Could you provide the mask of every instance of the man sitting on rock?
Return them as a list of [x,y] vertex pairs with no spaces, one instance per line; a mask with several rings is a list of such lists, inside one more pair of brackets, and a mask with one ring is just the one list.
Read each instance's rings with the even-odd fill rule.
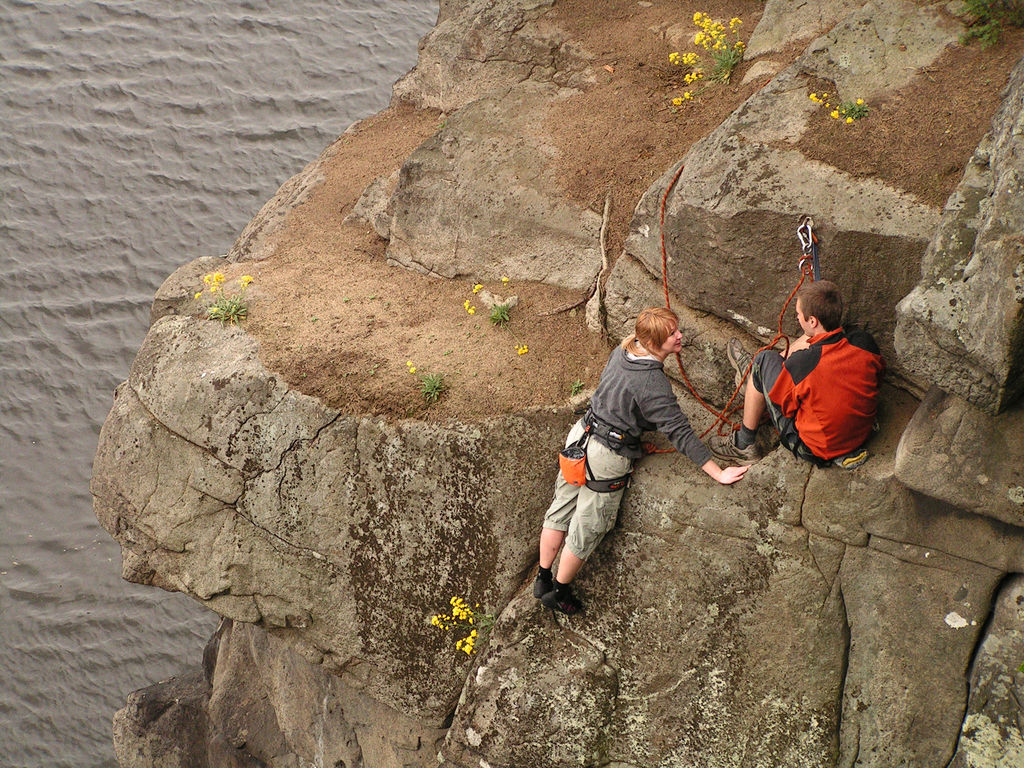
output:
[[[756,444],[756,431],[766,409],[783,445],[799,457],[821,466],[831,463],[850,469],[862,464],[869,454],[864,446],[875,424],[878,394],[885,363],[873,338],[865,331],[844,332],[840,325],[844,305],[837,285],[831,281],[821,280],[802,286],[796,294],[796,318],[805,335],[791,344],[786,358],[775,350],[761,350],[754,358],[746,388],[741,429],[726,437],[713,438],[709,447],[719,460],[747,466],[763,457]],[[752,360],[738,339],[730,340],[727,353],[740,381]]]

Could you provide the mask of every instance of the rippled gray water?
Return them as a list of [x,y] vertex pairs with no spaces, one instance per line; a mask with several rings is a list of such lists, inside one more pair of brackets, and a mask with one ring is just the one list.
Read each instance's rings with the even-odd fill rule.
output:
[[217,618],[183,597],[121,582],[119,550],[93,518],[88,483],[99,427],[147,329],[148,306],[155,289],[176,266],[198,256],[222,254],[266,199],[353,121],[386,106],[391,82],[415,62],[416,42],[437,17],[437,0],[250,2],[215,3],[147,0],[40,2],[0,1],[0,417],[0,766],[115,766],[109,720],[130,691],[195,666]]

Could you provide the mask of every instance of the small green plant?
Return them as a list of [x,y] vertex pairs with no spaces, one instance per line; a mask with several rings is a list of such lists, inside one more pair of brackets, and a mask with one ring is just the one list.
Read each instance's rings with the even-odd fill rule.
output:
[[808,96],[811,101],[824,107],[832,119],[841,120],[846,124],[850,124],[867,116],[870,110],[863,99],[849,100],[837,105],[833,105],[830,100],[830,93],[824,92],[819,96],[817,93],[813,92]]
[[489,319],[492,324],[504,327],[509,321],[509,308],[508,304],[500,304],[494,306],[491,311]]
[[443,374],[439,373],[427,373],[420,376],[420,390],[425,402],[429,405],[437,402],[446,388]]
[[582,392],[585,385],[581,379],[578,378],[570,384],[570,395],[574,397]]
[[248,306],[244,299],[244,295],[249,285],[254,281],[250,275],[244,275],[239,279],[237,292],[229,294],[224,287],[226,276],[220,271],[204,275],[203,280],[205,286],[204,290],[194,294],[198,301],[206,291],[215,297],[214,302],[206,308],[208,318],[226,323],[237,324],[247,318]]
[[964,0],[960,13],[970,17],[966,31],[961,37],[961,43],[968,44],[975,39],[980,40],[983,46],[991,46],[998,41],[1004,26],[1024,26],[1024,2],[1020,0]]
[[462,636],[455,643],[455,649],[471,656],[475,652],[477,642],[482,638],[484,642],[495,622],[495,616],[478,610],[480,606],[476,603],[472,609],[466,600],[455,595],[449,601],[450,613],[446,614],[436,614],[431,619],[431,624],[444,631],[453,631]]

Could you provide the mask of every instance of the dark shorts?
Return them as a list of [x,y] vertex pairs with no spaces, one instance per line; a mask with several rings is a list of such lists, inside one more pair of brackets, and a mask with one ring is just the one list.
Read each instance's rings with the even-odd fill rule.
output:
[[776,350],[762,350],[754,358],[750,376],[755,388],[764,395],[768,414],[774,426],[779,433],[781,443],[799,457],[820,465],[824,460],[814,455],[801,439],[797,431],[794,420],[784,415],[779,407],[768,395],[782,371],[784,362],[782,357]]

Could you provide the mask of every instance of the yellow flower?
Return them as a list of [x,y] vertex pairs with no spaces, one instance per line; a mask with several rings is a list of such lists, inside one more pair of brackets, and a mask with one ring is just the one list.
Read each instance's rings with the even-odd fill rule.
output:
[[255,279],[250,275],[243,275],[240,279],[240,285],[244,288],[251,284]]
[[809,96],[809,99],[813,102],[817,102],[818,98],[816,93],[812,92]]
[[834,119],[839,119],[839,111],[837,110],[833,110],[830,114],[830,116]]
[[678,64],[680,59],[680,55],[677,51],[669,54],[669,60],[671,64]]
[[476,307],[469,307],[467,310],[468,314],[472,315],[475,314],[476,309],[474,308]]
[[464,301],[464,307],[467,311],[468,310],[470,306],[470,302],[468,299]]
[[704,44],[706,37],[705,33],[700,32],[695,35],[694,40],[694,45],[700,45]]
[[502,276],[501,278],[501,282],[504,284],[509,282],[510,278],[506,276]]
[[201,292],[197,292],[194,296],[194,299],[198,300],[199,299],[200,299],[202,295],[202,291],[199,291]]
[[854,122],[854,119],[851,117],[847,117],[845,121],[846,124],[850,124]]
[[677,97],[672,99],[672,104],[675,106],[680,106],[683,104],[683,100],[681,97]]
[[413,375],[416,371],[417,370],[415,366],[411,366],[409,369],[409,373]]
[[729,21],[730,31],[734,31],[736,27],[740,26],[742,23],[741,19],[737,17],[734,17]]
[[858,98],[856,101],[856,105],[858,105],[859,106],[864,104],[864,100],[862,98]]
[[686,100],[691,100],[693,99],[693,95],[690,91],[686,91],[683,95],[683,99]]
[[483,288],[482,284],[475,284],[472,290],[474,294],[478,293]]

